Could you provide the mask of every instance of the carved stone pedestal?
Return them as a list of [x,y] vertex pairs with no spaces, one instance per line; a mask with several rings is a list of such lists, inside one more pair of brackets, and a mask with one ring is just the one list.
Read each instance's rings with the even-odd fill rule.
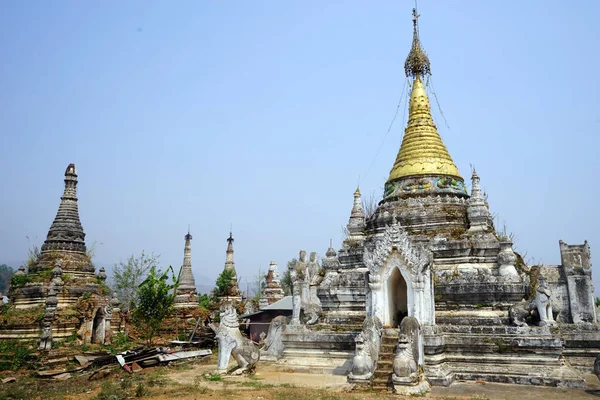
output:
[[430,384],[425,379],[421,379],[412,377],[398,377],[394,375],[392,377],[392,381],[395,393],[398,394],[410,396],[418,396],[423,395],[430,390]]

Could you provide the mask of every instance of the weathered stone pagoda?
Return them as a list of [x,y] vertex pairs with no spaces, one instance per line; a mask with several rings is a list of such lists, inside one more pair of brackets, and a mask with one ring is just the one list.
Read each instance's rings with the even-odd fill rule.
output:
[[234,240],[231,231],[227,240],[228,244],[226,252],[226,259],[224,267],[224,271],[230,271],[233,273],[232,280],[232,284],[230,289],[227,295],[221,296],[219,298],[219,303],[230,303],[236,306],[241,303],[242,299],[241,292],[239,288],[238,280],[236,270],[235,268],[233,244]]
[[180,270],[178,283],[174,305],[175,308],[198,307],[198,302],[197,291],[191,265],[191,244],[192,236],[189,231],[185,236],[184,257],[183,264]]
[[457,379],[558,386],[583,386],[580,372],[591,370],[600,340],[600,328],[596,321],[589,246],[560,244],[562,265],[529,267],[513,249],[510,239],[495,230],[487,201],[480,189],[480,178],[473,169],[471,191],[467,192],[463,178],[453,161],[434,124],[427,92],[427,78],[431,73],[430,62],[420,43],[417,12],[413,10],[413,40],[404,70],[411,83],[408,120],[401,146],[384,189],[383,198],[373,214],[365,216],[359,189],[355,193],[346,236],[340,251],[328,248],[316,286],[317,300],[312,297],[315,273],[304,261],[292,268],[294,314],[282,334],[285,349],[280,363],[286,368],[308,369],[348,375],[351,383],[383,388],[392,386],[398,393],[419,394],[431,385],[448,385]]
[[280,300],[284,298],[284,292],[280,284],[280,279],[278,270],[275,261],[271,261],[270,263],[268,272],[265,278],[265,286],[263,294],[259,301],[259,309],[263,310],[263,308]]
[[102,267],[97,274],[86,249],[85,236],[79,216],[77,193],[77,172],[74,164],[69,164],[65,172],[64,190],[58,210],[39,255],[31,261],[27,271],[24,267],[18,268],[16,284],[12,284],[9,296],[11,305],[25,317],[40,310],[44,316],[41,323],[35,318],[24,318],[18,323],[6,321],[0,325],[0,338],[11,339],[31,339],[40,338],[40,348],[45,350],[50,349],[53,340],[63,339],[75,332],[84,343],[104,343],[110,340],[111,329],[111,321],[119,317],[112,312],[119,306],[118,299],[111,299],[109,291],[105,284],[106,274]]

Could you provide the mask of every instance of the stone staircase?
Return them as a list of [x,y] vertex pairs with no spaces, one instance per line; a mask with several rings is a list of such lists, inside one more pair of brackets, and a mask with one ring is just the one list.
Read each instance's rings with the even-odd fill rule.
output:
[[384,329],[381,339],[381,343],[378,361],[377,362],[377,366],[372,379],[371,386],[373,390],[392,390],[391,382],[391,378],[393,371],[393,361],[398,340],[398,329]]

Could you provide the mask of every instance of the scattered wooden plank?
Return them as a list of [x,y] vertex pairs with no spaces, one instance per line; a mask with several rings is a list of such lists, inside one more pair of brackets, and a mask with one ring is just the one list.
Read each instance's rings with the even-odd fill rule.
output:
[[138,363],[134,361],[131,366],[132,371],[135,373],[140,371],[144,369],[138,364]]
[[70,373],[66,372],[61,374],[52,376],[53,379],[63,381],[71,378],[72,376]]
[[83,356],[79,355],[75,355],[74,357],[77,362],[82,366],[86,364],[91,361],[88,357]]
[[17,381],[16,380],[16,378],[12,377],[8,377],[3,379],[2,378],[2,383],[5,384],[9,383]]
[[182,351],[169,354],[159,354],[157,357],[160,362],[165,362],[179,360],[188,358],[209,355],[213,352],[209,349],[202,349],[204,350],[186,351]]
[[53,370],[37,371],[37,375],[41,377],[50,377],[61,374],[66,373],[67,371],[63,369],[59,369],[61,370]]

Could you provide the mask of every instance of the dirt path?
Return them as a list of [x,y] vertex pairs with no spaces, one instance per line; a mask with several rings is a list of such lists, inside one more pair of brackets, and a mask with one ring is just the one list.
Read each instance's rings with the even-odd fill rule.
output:
[[[258,369],[255,375],[248,377],[224,377],[217,381],[209,381],[202,377],[215,370],[216,365],[198,365],[189,370],[172,372],[167,376],[173,381],[183,385],[198,385],[211,391],[204,393],[197,393],[192,397],[177,397],[182,400],[196,398],[213,398],[217,396],[232,399],[290,399],[299,400],[313,398],[344,399],[364,399],[383,398],[398,399],[403,397],[386,393],[350,391],[351,387],[344,376],[277,371],[273,365],[263,364]],[[592,374],[585,376],[588,383],[587,389],[568,389],[532,386],[497,384],[492,383],[482,384],[471,382],[458,382],[449,387],[433,387],[424,398],[439,399],[479,399],[502,400],[507,399],[530,400],[547,400],[558,399],[579,400],[600,398],[600,381]]]

